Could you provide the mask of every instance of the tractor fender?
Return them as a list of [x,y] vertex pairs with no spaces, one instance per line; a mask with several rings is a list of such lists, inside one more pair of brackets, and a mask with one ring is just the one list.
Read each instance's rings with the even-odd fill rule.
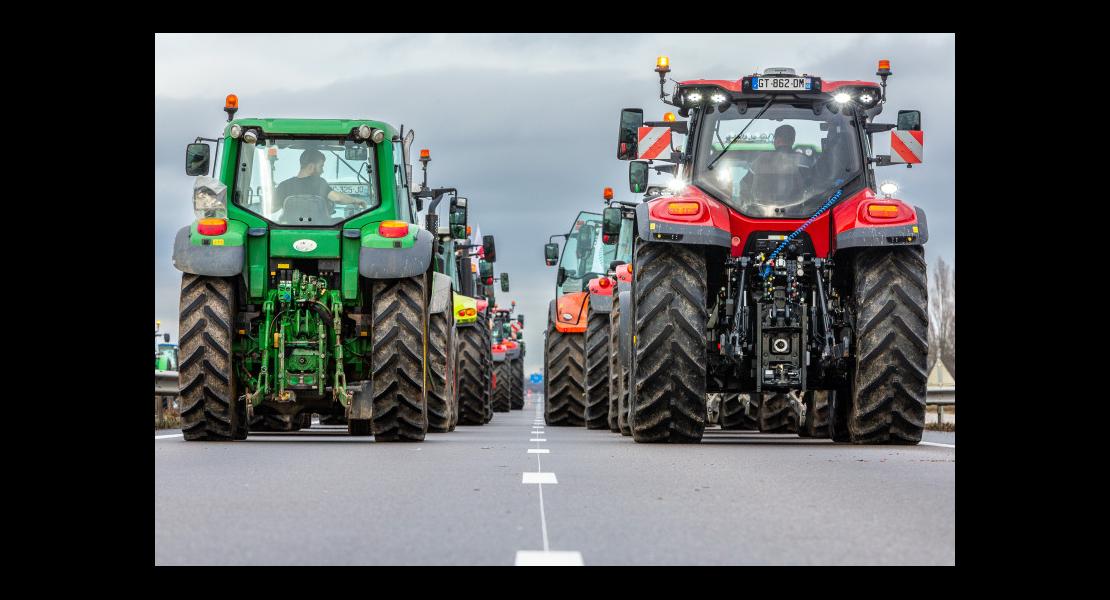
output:
[[243,268],[245,254],[243,246],[197,246],[190,244],[191,226],[185,226],[178,231],[175,240],[172,260],[175,267],[182,272],[196,275],[226,277],[240,274]]
[[[636,208],[636,224],[638,237],[645,241],[679,243],[695,245],[710,245],[731,248],[732,233],[729,228],[728,209],[702,193],[689,193],[679,196],[663,198],[639,204]],[[700,215],[692,218],[661,216],[663,204],[671,201],[698,202],[702,205]]]
[[609,287],[610,292],[608,294],[596,293],[591,292],[589,299],[589,308],[592,312],[606,314],[611,313],[613,298],[612,287]]
[[450,277],[438,272],[432,272],[432,289],[429,307],[429,314],[438,314],[452,309],[452,281]]
[[870,247],[904,245],[924,245],[928,240],[928,230],[925,211],[919,207],[904,204],[904,214],[900,224],[885,226],[877,226],[865,224],[855,223],[849,228],[836,233],[836,249],[840,249],[856,247]]
[[[563,333],[584,333],[587,327],[586,318],[590,296],[589,292],[583,291],[564,294],[556,299],[553,320],[556,330]],[[563,318],[568,314],[571,318]]]
[[418,229],[413,244],[410,248],[378,248],[360,247],[359,262],[359,272],[361,276],[371,279],[395,279],[419,276],[428,270],[432,259],[432,234],[424,229]]
[[629,313],[631,306],[631,290],[627,291],[619,291],[618,298],[621,307],[620,318],[618,322],[618,357],[622,368],[630,368],[631,344],[631,331]]
[[372,404],[371,381],[363,381],[359,383],[347,386],[347,390],[353,393],[353,397],[347,407],[347,418],[352,419],[367,420],[371,418],[372,412]]

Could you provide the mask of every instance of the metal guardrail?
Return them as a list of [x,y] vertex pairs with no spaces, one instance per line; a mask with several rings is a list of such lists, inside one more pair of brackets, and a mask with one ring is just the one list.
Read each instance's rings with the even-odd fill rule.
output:
[[927,389],[927,395],[926,406],[936,406],[937,418],[938,424],[943,422],[943,406],[955,406],[955,393],[956,387],[936,387]]
[[177,396],[179,385],[179,375],[178,371],[163,371],[155,370],[155,395],[166,396]]

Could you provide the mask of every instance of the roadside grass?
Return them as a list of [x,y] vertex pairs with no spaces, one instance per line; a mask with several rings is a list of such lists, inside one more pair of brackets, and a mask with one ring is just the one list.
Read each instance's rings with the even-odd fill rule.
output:
[[172,408],[165,409],[161,420],[158,419],[157,414],[155,417],[155,429],[176,429],[181,427],[181,420],[179,412]]
[[925,428],[927,430],[934,431],[955,432],[955,424],[947,422],[938,424],[939,423],[931,423],[926,423]]

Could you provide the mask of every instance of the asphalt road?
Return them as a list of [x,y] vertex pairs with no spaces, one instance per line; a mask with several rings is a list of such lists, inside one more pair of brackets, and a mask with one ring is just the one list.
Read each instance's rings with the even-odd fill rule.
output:
[[543,426],[539,395],[526,400],[524,411],[495,414],[492,423],[429,436],[423,444],[376,444],[369,438],[349,438],[342,427],[321,426],[295,433],[255,434],[237,443],[185,443],[177,431],[155,431],[155,564],[440,564],[457,565],[572,564],[953,564],[955,559],[955,434],[925,432],[925,444],[913,447],[851,446],[793,436],[708,430],[701,445],[648,445],[605,431]]

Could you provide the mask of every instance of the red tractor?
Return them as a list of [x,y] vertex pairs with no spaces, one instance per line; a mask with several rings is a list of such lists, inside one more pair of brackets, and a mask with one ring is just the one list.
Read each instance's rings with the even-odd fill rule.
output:
[[[782,67],[732,80],[697,79],[678,82],[669,97],[663,89],[670,61],[659,57],[660,98],[686,119],[644,123],[642,109],[622,110],[617,158],[630,161],[630,191],[645,193],[649,168],[675,176],[667,192],[646,200],[636,208],[631,302],[621,310],[631,338],[627,388],[631,435],[637,442],[699,442],[706,425],[708,392],[735,403],[745,396],[760,431],[786,431],[843,442],[917,444],[923,431],[926,393],[927,287],[923,245],[929,237],[923,210],[893,197],[897,186],[876,180],[874,166],[920,163],[922,136],[919,111],[899,111],[896,124],[874,122],[884,105],[889,61],[879,61],[879,82],[828,80]],[[872,156],[873,134],[891,132],[891,155]],[[678,148],[670,137],[676,133],[687,137]],[[721,406],[721,415],[736,413],[736,407]]]

